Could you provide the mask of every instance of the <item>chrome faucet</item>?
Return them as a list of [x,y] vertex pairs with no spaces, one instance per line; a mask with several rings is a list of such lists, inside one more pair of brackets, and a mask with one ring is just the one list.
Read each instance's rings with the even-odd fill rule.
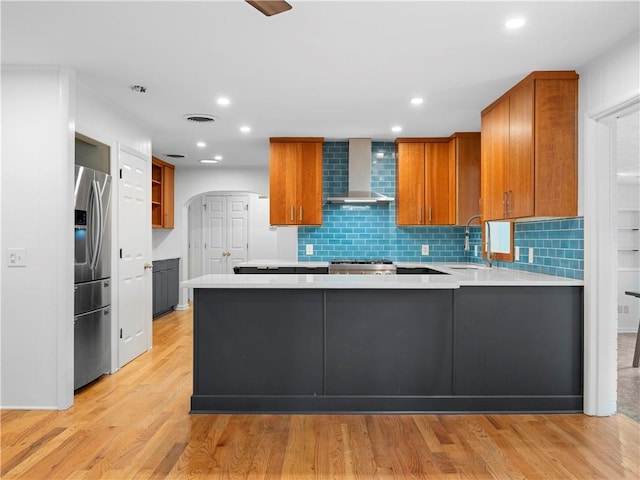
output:
[[475,215],[470,218],[469,219],[466,225],[465,231],[464,250],[466,252],[470,251],[469,238],[469,227],[471,222],[473,221],[481,218],[481,215]]
[[487,254],[486,258],[487,262],[487,266],[492,269],[493,260],[493,256],[491,246],[491,233],[490,222],[485,222],[487,227],[487,240],[486,244],[487,248]]

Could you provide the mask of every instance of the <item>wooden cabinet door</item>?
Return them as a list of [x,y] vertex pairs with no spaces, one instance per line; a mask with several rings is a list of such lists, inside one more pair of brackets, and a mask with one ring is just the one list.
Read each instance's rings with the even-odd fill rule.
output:
[[297,201],[294,214],[296,224],[303,225],[322,225],[322,143],[301,143],[299,146],[299,155],[297,163],[297,170],[296,193]]
[[[568,79],[544,79],[536,80],[535,101],[536,136],[535,141],[535,216],[577,216],[577,109],[578,83],[576,77]],[[550,189],[551,184],[555,187]]]
[[524,83],[510,93],[509,98],[509,158],[506,182],[506,218],[513,218],[534,216],[534,81],[532,80]]
[[162,207],[163,219],[163,226],[167,229],[174,229],[174,192],[175,172],[174,168],[166,166],[163,169],[163,203]]
[[296,193],[297,159],[300,145],[295,143],[271,143],[270,148],[270,223],[273,225],[291,225],[295,224]]
[[425,148],[424,143],[397,143],[396,195],[396,225],[419,225],[424,224],[425,212]]
[[480,157],[480,133],[456,133],[449,144],[450,170],[453,174],[452,188],[452,203],[455,207],[453,221],[456,225],[466,225],[470,218],[480,213],[479,199],[480,195],[480,170],[481,166]]
[[449,143],[435,143],[429,142],[425,144],[425,203],[424,224],[429,225],[443,225],[456,223],[453,217],[455,210],[455,198],[452,197],[453,191],[452,179],[455,174],[455,164],[453,171],[451,168],[449,154]]
[[151,211],[152,228],[157,228],[174,229],[174,186],[175,166],[152,156]]
[[270,224],[275,225],[322,225],[322,139],[317,139],[296,142],[292,139],[286,139],[282,142],[272,141],[270,145]]
[[492,109],[484,114],[481,119],[482,126],[481,145],[481,213],[484,220],[492,220],[505,218],[506,176],[506,169],[509,152],[509,99],[507,98]]

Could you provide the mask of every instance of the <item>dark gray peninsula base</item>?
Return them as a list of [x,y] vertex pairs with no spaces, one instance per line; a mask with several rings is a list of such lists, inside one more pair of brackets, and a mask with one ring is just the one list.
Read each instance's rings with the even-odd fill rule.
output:
[[583,310],[582,287],[562,286],[484,286],[453,289],[322,289],[196,288],[194,302],[194,388],[191,404],[192,412],[351,412],[582,411]]

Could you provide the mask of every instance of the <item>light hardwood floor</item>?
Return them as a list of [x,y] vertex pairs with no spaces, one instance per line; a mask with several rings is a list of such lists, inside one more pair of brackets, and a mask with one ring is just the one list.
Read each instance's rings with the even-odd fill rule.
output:
[[66,411],[3,411],[1,418],[1,475],[3,479],[107,479],[122,480],[151,478],[220,479],[398,479],[420,478],[439,479],[640,479],[640,425],[620,414],[606,419],[578,415],[190,415],[192,312],[175,312],[154,321],[154,348],[112,376],[107,376],[76,395],[74,407]]

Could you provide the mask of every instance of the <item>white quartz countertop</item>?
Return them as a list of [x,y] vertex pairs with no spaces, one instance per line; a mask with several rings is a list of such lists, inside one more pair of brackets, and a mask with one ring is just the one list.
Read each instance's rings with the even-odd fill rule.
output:
[[[584,281],[499,267],[488,268],[480,264],[454,263],[408,263],[398,262],[397,266],[408,267],[427,267],[441,271],[450,275],[369,275],[285,274],[251,274],[207,275],[181,282],[183,288],[219,288],[301,289],[454,289],[466,286],[584,286]],[[289,262],[285,266],[310,266],[310,262]],[[326,266],[326,263],[314,263],[313,265]],[[252,261],[250,266],[256,266]]]

